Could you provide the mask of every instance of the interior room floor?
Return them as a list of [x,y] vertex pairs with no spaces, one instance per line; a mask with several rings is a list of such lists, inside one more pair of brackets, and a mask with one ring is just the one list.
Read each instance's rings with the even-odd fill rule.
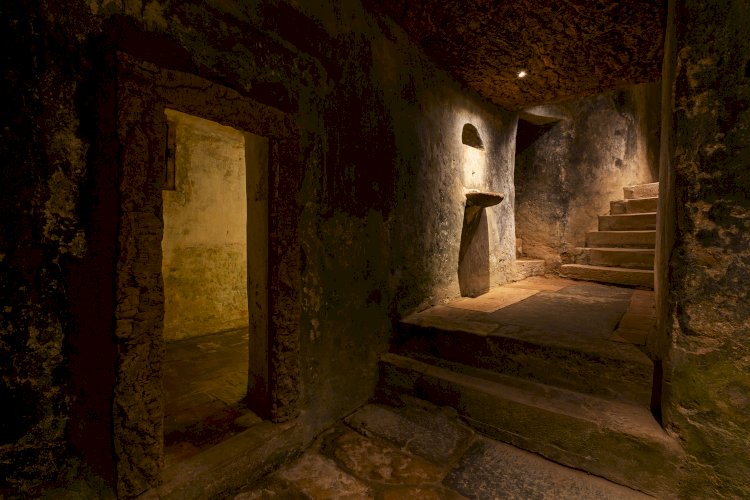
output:
[[165,466],[169,465],[191,456],[206,448],[259,422],[259,418],[244,406],[243,401],[246,395],[248,372],[248,329],[244,328],[176,341],[167,343],[163,380],[165,399],[164,433],[165,437]]
[[400,408],[380,405],[366,405],[320,437],[301,457],[255,485],[235,496],[235,500],[276,499],[453,499],[470,498],[493,499],[523,499],[538,498],[561,499],[641,499],[652,498],[638,492],[584,472],[562,466],[536,455],[482,436],[460,422],[451,411],[415,401],[411,404]]

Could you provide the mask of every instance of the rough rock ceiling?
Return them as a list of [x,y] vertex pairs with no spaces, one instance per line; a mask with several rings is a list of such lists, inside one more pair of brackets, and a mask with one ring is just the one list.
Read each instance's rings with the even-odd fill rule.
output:
[[[591,95],[630,84],[656,81],[660,78],[664,27],[666,23],[666,2],[661,0],[508,0],[383,0],[378,3],[436,62],[479,93],[500,106],[513,109],[580,96]],[[525,78],[517,78],[520,71],[529,73]]]

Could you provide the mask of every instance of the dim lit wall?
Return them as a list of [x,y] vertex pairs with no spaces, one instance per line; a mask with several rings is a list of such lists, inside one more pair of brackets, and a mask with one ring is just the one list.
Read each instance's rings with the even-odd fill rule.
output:
[[[439,70],[389,19],[365,10],[359,2],[123,2],[68,0],[35,4],[19,2],[2,7],[16,50],[3,55],[4,111],[14,126],[3,132],[0,152],[15,168],[2,170],[0,210],[6,222],[0,228],[0,262],[2,302],[0,406],[16,410],[3,421],[0,478],[23,493],[65,473],[74,454],[72,439],[102,475],[112,474],[112,392],[119,353],[111,332],[115,305],[112,285],[121,248],[136,248],[131,262],[151,264],[159,252],[117,241],[118,214],[119,144],[108,142],[118,117],[141,113],[143,109],[117,109],[112,58],[115,51],[203,78],[290,115],[299,131],[299,163],[305,167],[298,191],[282,199],[299,224],[288,231],[299,250],[299,279],[292,273],[274,277],[278,290],[294,290],[299,297],[300,417],[308,439],[370,398],[377,380],[377,358],[388,349],[399,316],[459,295],[457,269],[465,200],[463,126],[471,122],[483,136],[485,165],[482,187],[505,194],[505,201],[488,209],[488,263],[494,283],[510,280],[513,266],[513,143],[517,116],[488,103]],[[269,187],[291,174],[282,163],[270,176]],[[141,294],[137,289],[126,299],[136,306],[159,291]],[[142,401],[119,402],[118,409],[143,408]],[[142,356],[149,363],[158,363],[158,350]],[[161,315],[159,302],[143,304]],[[283,308],[283,296],[268,299]]]
[[750,3],[740,0],[712,3],[692,1],[670,1],[671,15],[665,51],[664,96],[668,98],[663,135],[669,138],[661,154],[661,178],[671,199],[663,200],[660,208],[674,217],[660,217],[658,256],[666,261],[658,267],[657,290],[662,308],[659,320],[664,370],[662,410],[666,429],[678,436],[689,457],[680,496],[684,498],[750,498],[750,293],[750,59],[750,37],[746,36],[750,20]]
[[516,156],[516,236],[522,239],[524,255],[545,260],[549,269],[571,261],[576,248],[585,246],[585,232],[597,229],[597,216],[609,213],[609,201],[623,198],[622,186],[656,181],[658,172],[659,88],[658,84],[643,84],[627,90],[552,106],[560,120],[542,131],[541,135]]
[[247,275],[247,248],[246,225],[247,220],[245,139],[242,133],[219,124],[180,113],[169,111],[166,115],[174,125],[176,137],[175,166],[175,190],[163,190],[164,236],[162,242],[162,271],[164,283],[164,339],[170,341],[248,326]]

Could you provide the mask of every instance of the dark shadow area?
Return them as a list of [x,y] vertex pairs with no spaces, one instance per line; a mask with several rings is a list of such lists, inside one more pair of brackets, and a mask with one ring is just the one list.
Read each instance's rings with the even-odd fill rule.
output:
[[488,292],[490,283],[489,268],[489,244],[488,223],[485,209],[475,206],[467,206],[465,209],[459,254],[458,274],[460,291],[462,296],[476,296]]
[[246,407],[248,328],[244,328],[166,343],[163,383],[165,400],[164,425],[165,466],[170,466],[247,429],[262,420]]
[[[92,471],[109,481],[113,481],[115,465],[111,430],[113,423],[113,387],[115,383],[117,350],[111,334],[115,315],[115,295],[111,280],[117,261],[117,236],[119,199],[116,164],[120,149],[116,129],[116,91],[113,76],[115,63],[104,47],[95,59],[104,69],[101,78],[95,78],[82,84],[77,98],[82,118],[81,129],[94,145],[89,151],[88,164],[95,165],[83,186],[81,197],[82,224],[87,235],[88,250],[82,259],[64,259],[62,268],[66,274],[71,314],[72,332],[66,337],[64,347],[68,355],[68,373],[71,393],[69,434],[72,444]],[[102,40],[92,40],[92,49]],[[86,109],[96,110],[92,113],[84,113]]]
[[542,124],[535,124],[519,118],[516,139],[516,155],[520,154],[530,146],[538,139],[546,133],[558,123],[554,122]]
[[463,126],[462,135],[462,143],[469,146],[473,147],[477,149],[484,150],[483,142],[475,126],[468,123]]

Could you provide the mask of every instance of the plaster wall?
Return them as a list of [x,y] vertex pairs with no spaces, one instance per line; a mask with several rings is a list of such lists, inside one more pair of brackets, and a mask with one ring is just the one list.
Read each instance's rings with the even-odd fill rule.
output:
[[559,120],[516,157],[515,177],[516,187],[516,236],[521,239],[524,255],[545,260],[548,269],[555,269],[561,264],[574,262],[576,248],[585,246],[585,233],[597,229],[597,216],[609,213],[609,201],[623,198],[622,186],[656,181],[658,176],[659,84],[642,84],[629,89],[548,107],[547,112]]
[[162,245],[162,272],[164,283],[164,339],[168,341],[203,335],[233,328],[248,327],[247,272],[247,234],[246,163],[251,169],[259,158],[245,158],[245,136],[238,131],[204,119],[169,110],[167,116],[175,130],[176,140],[175,163],[175,190],[162,191],[164,230]]

